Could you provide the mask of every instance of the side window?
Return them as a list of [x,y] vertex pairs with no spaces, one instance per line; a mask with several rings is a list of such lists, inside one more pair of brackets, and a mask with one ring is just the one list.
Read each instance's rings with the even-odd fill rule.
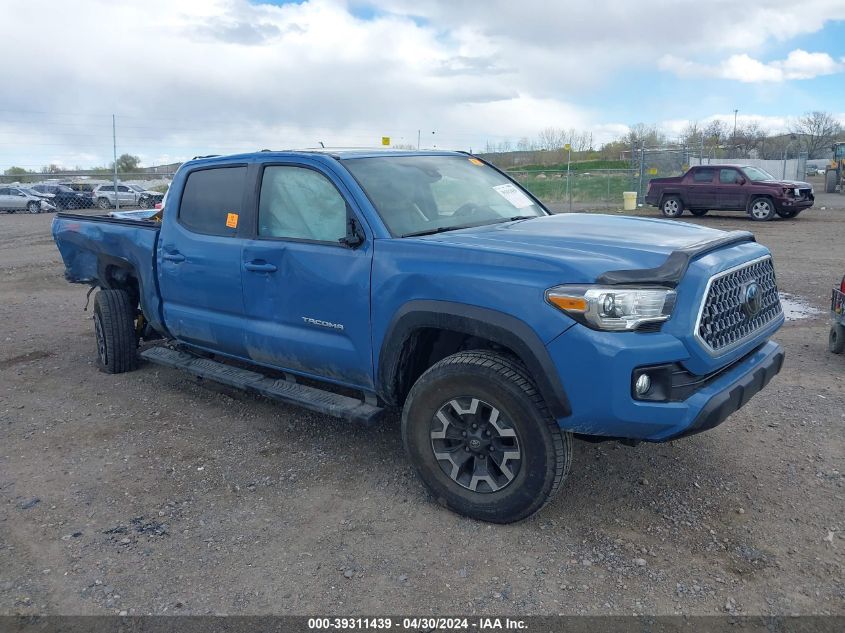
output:
[[693,178],[694,182],[703,183],[707,183],[712,182],[714,174],[714,169],[698,169],[694,174]]
[[313,169],[290,166],[269,166],[264,169],[260,194],[258,220],[258,235],[262,237],[290,238],[336,243],[347,234],[347,208],[345,200],[328,178]]
[[178,216],[179,220],[184,226],[193,231],[206,234],[224,236],[233,236],[237,233],[238,219],[241,211],[246,175],[246,166],[214,168],[196,171],[189,174],[182,197]]
[[113,190],[113,186],[103,186],[98,190],[101,192],[112,192]]
[[128,192],[129,190],[129,188],[125,186],[118,186],[118,191],[121,192]]
[[0,195],[10,195],[10,190],[7,188],[0,188]]
[[738,175],[737,171],[733,169],[721,169],[719,175],[719,182],[722,184],[732,184],[736,183]]
[[22,194],[22,192],[18,189],[14,188],[10,188],[9,190],[9,194],[11,195],[15,195],[16,196]]

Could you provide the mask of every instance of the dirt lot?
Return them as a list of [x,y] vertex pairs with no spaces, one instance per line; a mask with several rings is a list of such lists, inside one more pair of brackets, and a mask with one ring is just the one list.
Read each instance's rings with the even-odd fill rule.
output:
[[95,370],[92,313],[82,311],[86,289],[64,283],[60,259],[49,234],[51,216],[0,215],[0,421],[0,613],[220,613],[449,614],[660,613],[845,614],[845,485],[843,459],[845,444],[845,360],[826,351],[828,292],[845,271],[845,195],[820,195],[816,207],[795,220],[755,224],[738,215],[700,218],[697,223],[729,229],[750,229],[774,251],[780,288],[823,310],[817,316],[788,323],[777,337],[787,350],[786,369],[750,404],[714,431],[663,445],[577,444],[572,475],[555,501],[535,518],[512,526],[492,526],[461,518],[432,503],[404,457],[395,417],[379,428],[365,429],[256,398],[200,385],[177,372],[148,365],[133,373],[110,377]]

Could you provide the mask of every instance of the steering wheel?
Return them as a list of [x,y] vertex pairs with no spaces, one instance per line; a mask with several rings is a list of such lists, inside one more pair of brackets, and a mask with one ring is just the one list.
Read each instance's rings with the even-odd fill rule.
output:
[[476,203],[472,202],[467,202],[459,207],[454,213],[453,215],[459,217],[470,217],[477,214],[478,212],[482,210],[482,206]]

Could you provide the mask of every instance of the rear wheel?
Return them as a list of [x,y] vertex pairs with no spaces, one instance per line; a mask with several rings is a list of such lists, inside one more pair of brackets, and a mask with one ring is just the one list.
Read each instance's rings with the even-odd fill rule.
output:
[[449,356],[428,369],[415,384],[406,401],[402,416],[402,436],[406,450],[420,477],[439,503],[458,513],[477,519],[498,523],[519,521],[537,512],[551,499],[568,473],[571,463],[572,435],[560,429],[524,368],[517,362],[492,352],[470,351]]
[[708,209],[689,209],[690,213],[694,216],[698,217],[702,217],[708,213]]
[[752,219],[756,221],[767,221],[772,219],[775,214],[775,207],[771,200],[767,198],[759,198],[752,200],[749,210],[749,214]]
[[94,315],[95,334],[97,346],[97,365],[102,372],[112,374],[128,372],[137,367],[137,341],[135,329],[135,311],[128,293],[122,290],[105,289],[98,292],[95,298]]
[[832,353],[839,354],[845,352],[845,326],[838,324],[832,324],[829,335],[829,348]]
[[665,217],[674,218],[680,217],[683,213],[683,204],[680,198],[676,196],[671,196],[664,198],[661,204],[661,212]]

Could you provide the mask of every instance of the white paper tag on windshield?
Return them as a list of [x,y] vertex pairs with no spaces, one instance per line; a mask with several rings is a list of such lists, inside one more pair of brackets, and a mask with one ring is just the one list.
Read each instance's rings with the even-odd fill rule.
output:
[[532,200],[521,191],[509,183],[492,187],[495,191],[513,205],[515,208],[520,209],[530,206],[533,204]]

